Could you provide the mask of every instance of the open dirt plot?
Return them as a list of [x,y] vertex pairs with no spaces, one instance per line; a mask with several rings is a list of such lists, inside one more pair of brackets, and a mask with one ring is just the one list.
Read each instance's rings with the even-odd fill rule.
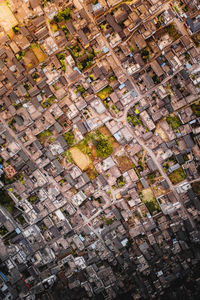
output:
[[46,54],[41,50],[40,46],[36,44],[33,44],[32,43],[31,48],[33,52],[37,58],[39,62],[40,63],[46,60],[47,58]]
[[85,170],[87,169],[91,162],[89,156],[81,152],[77,147],[74,147],[69,150],[71,152],[72,158],[77,165],[81,170]]
[[119,165],[120,170],[123,172],[127,171],[132,168],[133,162],[126,156],[117,156],[115,157],[117,161],[117,162]]
[[24,63],[26,68],[28,69],[32,69],[34,65],[37,65],[38,63],[38,61],[35,55],[32,50],[28,50],[23,58]]
[[156,134],[157,132],[159,136],[166,142],[170,141],[169,140],[168,136],[164,130],[163,128],[162,128],[158,125],[156,129]]
[[192,183],[192,187],[195,193],[199,196],[200,196],[200,181]]
[[154,196],[152,191],[151,188],[147,188],[142,190],[143,199],[144,201],[153,200]]
[[151,189],[152,188],[147,188],[142,190],[142,200],[145,204],[152,216],[155,212],[161,211],[160,210],[160,208],[157,202]]
[[6,1],[2,0],[0,0],[0,24],[4,29],[6,33],[10,36],[12,36],[14,34],[12,28],[13,27],[17,25],[18,23],[15,17],[10,9],[7,4]]
[[155,197],[160,197],[162,195],[166,194],[167,192],[164,188],[163,189],[161,185],[156,185],[152,187],[154,188],[153,189]]

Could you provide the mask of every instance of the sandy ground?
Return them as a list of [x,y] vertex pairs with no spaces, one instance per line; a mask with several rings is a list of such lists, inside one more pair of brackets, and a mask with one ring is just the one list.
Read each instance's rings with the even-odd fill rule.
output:
[[143,198],[144,201],[152,200],[154,198],[151,188],[147,188],[142,190]]
[[9,36],[13,34],[12,27],[16,26],[18,23],[15,17],[5,1],[4,0],[0,0],[0,24],[4,29],[5,31]]
[[34,48],[33,46],[32,49],[33,52],[37,58],[39,62],[40,63],[46,60],[47,58],[47,56],[45,54],[37,44]]
[[156,129],[156,134],[157,132],[159,136],[166,142],[170,141],[169,140],[169,139],[166,133],[163,128],[162,128],[158,126]]
[[91,162],[88,156],[88,155],[85,154],[81,152],[78,148],[74,147],[70,149],[71,154],[74,161],[81,170],[83,170],[87,169]]

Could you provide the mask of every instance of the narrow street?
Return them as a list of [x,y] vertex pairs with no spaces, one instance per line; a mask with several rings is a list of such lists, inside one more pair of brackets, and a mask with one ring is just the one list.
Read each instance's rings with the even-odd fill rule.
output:
[[[131,129],[133,135],[133,139],[135,139],[148,154],[150,156],[157,167],[161,175],[167,182],[170,188],[174,193],[177,199],[181,204],[182,209],[185,215],[187,215],[190,222],[193,227],[196,227],[190,215],[184,205],[183,201],[180,196],[177,192],[175,187],[172,183],[167,175],[164,171],[156,156],[152,150],[145,144],[143,140],[136,136],[134,131],[132,127],[128,124],[127,119],[127,115],[130,108],[132,107],[144,97],[147,97],[156,89],[153,87],[145,93],[142,94],[133,79],[122,66],[113,49],[107,40],[101,32],[101,36],[106,46],[109,50],[115,62],[119,67],[122,71],[122,72],[126,77],[132,84],[134,89],[137,93],[138,96],[126,107],[124,108],[123,115],[119,118],[114,118],[117,122],[121,122],[125,125]],[[160,84],[156,86],[156,88],[164,84],[173,77],[173,76],[181,71],[179,68],[173,75],[169,76],[163,80]],[[88,16],[95,25],[95,19],[89,14],[88,15],[87,7],[84,1],[80,1],[82,6],[85,10]],[[113,201],[108,207],[116,202],[115,195],[116,197],[116,192],[110,187],[111,194],[113,199]],[[169,4],[172,1],[166,1],[161,10],[162,12],[164,7],[166,11],[170,7]],[[100,214],[102,210],[97,212],[93,217],[89,219],[87,223]],[[183,35],[186,34],[184,26],[181,26],[181,32]],[[180,25],[180,21],[175,18],[175,24]],[[156,16],[158,13],[156,11]]]
[[164,171],[162,165],[161,165],[153,151],[146,145],[142,139],[135,135],[135,132],[131,126],[132,125],[129,125],[127,121],[125,121],[125,125],[129,127],[131,129],[133,136],[133,137],[142,148],[146,151],[153,161],[160,173],[163,178],[165,179],[169,186],[171,191],[173,191],[173,192],[177,199],[180,203],[182,207],[182,209],[185,215],[187,215],[188,219],[189,219],[191,224],[194,229],[195,227],[195,225],[191,217],[186,208],[182,199],[178,193],[175,187],[172,183],[167,175]]

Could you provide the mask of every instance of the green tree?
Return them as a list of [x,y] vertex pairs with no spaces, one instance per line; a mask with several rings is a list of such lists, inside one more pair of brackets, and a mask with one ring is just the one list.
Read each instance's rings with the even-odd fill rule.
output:
[[90,67],[92,65],[92,61],[87,61],[86,63],[86,67]]
[[59,13],[55,16],[54,17],[54,22],[57,23],[62,22],[64,20],[69,20],[71,17],[71,11],[69,7],[65,8],[64,10],[57,12]]
[[187,51],[185,54],[185,58],[187,62],[190,58],[190,55]]
[[149,59],[149,52],[146,48],[142,50],[141,53],[142,59],[145,61]]
[[142,125],[142,123],[140,119],[139,119],[135,116],[129,116],[131,115],[127,116],[127,121],[132,123],[133,126]]
[[57,56],[58,60],[64,60],[65,58],[65,57],[64,53],[58,53]]
[[77,92],[79,92],[81,94],[85,93],[85,91],[84,87],[83,87],[80,85],[78,85],[76,91]]
[[113,149],[112,145],[106,137],[102,136],[97,140],[96,139],[95,147],[96,145],[97,156],[100,157],[105,158],[111,155],[113,151]]
[[63,136],[68,145],[71,146],[75,143],[75,139],[74,135],[72,131],[67,131],[69,132],[66,132]]
[[83,66],[82,63],[78,63],[78,65],[77,66],[80,71],[83,70]]
[[178,116],[174,116],[170,115],[166,117],[166,120],[169,125],[170,125],[173,130],[179,128],[182,124],[182,123],[179,117]]
[[13,26],[15,27],[12,27],[12,29],[16,35],[20,30],[21,29],[17,26]]

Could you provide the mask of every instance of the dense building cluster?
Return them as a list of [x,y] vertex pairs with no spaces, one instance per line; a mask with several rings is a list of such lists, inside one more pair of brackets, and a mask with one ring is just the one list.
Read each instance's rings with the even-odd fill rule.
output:
[[0,299],[10,300],[103,299],[197,299],[200,292],[200,109],[200,5],[198,0],[131,0],[68,0],[0,0],[0,231]]

